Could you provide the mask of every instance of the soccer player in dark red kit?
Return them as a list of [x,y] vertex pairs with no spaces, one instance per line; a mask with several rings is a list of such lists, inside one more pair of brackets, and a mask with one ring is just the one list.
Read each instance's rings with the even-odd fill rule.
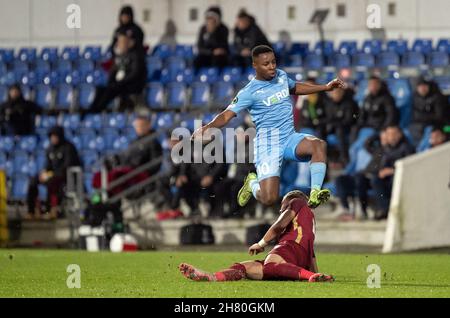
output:
[[259,242],[252,245],[249,249],[249,255],[257,254],[263,252],[268,243],[279,236],[277,245],[269,252],[264,261],[247,261],[233,264],[230,268],[214,273],[205,272],[185,263],[179,264],[179,269],[184,276],[195,281],[234,281],[246,278],[256,280],[305,280],[311,282],[330,282],[335,280],[332,275],[319,274],[314,250],[315,228],[315,220],[313,212],[308,206],[308,197],[300,191],[294,190],[285,195],[282,201],[279,218],[270,228]]

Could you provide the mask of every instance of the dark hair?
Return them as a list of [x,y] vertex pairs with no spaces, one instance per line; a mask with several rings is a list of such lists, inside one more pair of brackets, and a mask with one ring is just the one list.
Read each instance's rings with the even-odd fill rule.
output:
[[273,49],[270,47],[266,45],[258,45],[252,49],[252,58],[254,59],[260,55],[260,54],[269,53],[269,52],[274,53]]
[[381,78],[375,75],[371,75],[369,78],[369,80],[376,80],[380,82],[382,81]]

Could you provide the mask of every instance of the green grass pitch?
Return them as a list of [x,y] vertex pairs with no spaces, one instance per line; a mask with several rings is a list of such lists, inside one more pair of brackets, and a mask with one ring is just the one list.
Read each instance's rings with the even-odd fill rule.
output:
[[[316,283],[281,281],[255,281],[245,280],[236,282],[214,283],[189,281],[178,272],[177,265],[182,262],[188,262],[202,269],[211,271],[226,268],[234,262],[253,259],[244,252],[145,252],[114,254],[109,252],[91,253],[79,251],[45,250],[16,250],[0,249],[0,297],[219,297],[261,297],[265,298],[290,297],[450,297],[450,254],[403,254],[391,255],[369,254],[343,254],[317,253],[318,263],[320,271],[334,274],[337,278],[335,283]],[[81,271],[81,289],[69,289],[65,283],[69,275],[66,268],[70,264],[79,264]],[[381,288],[368,288],[366,282],[369,275],[366,268],[370,264],[378,264],[381,269]]]

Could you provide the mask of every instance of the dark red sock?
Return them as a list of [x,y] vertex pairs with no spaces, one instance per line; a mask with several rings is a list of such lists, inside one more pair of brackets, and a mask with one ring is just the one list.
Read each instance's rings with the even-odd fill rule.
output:
[[235,263],[228,269],[223,270],[215,273],[214,276],[216,277],[217,281],[235,281],[243,279],[246,275],[246,271],[245,266],[239,263]]
[[263,275],[264,273],[263,279],[268,280],[276,278],[282,278],[294,280],[308,280],[314,273],[307,270],[301,267],[299,267],[293,264],[287,263],[278,264],[274,263],[268,263],[263,266]]

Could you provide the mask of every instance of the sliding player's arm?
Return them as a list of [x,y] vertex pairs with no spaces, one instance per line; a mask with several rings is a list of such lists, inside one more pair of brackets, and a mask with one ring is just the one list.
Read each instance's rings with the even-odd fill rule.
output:
[[345,88],[345,83],[341,80],[337,78],[325,85],[320,85],[305,83],[296,82],[294,87],[291,89],[290,93],[294,95],[305,95],[317,93],[325,91],[330,91],[336,88]]
[[195,131],[192,136],[192,140],[203,135],[207,129],[212,128],[217,128],[219,129],[227,125],[232,118],[236,116],[236,113],[230,110],[226,109],[215,117],[211,122],[201,127],[196,130]]
[[257,254],[264,251],[264,247],[271,241],[280,235],[291,222],[296,215],[296,211],[289,209],[280,214],[280,215],[276,222],[271,226],[264,236],[259,242],[252,245],[249,249],[249,255]]

